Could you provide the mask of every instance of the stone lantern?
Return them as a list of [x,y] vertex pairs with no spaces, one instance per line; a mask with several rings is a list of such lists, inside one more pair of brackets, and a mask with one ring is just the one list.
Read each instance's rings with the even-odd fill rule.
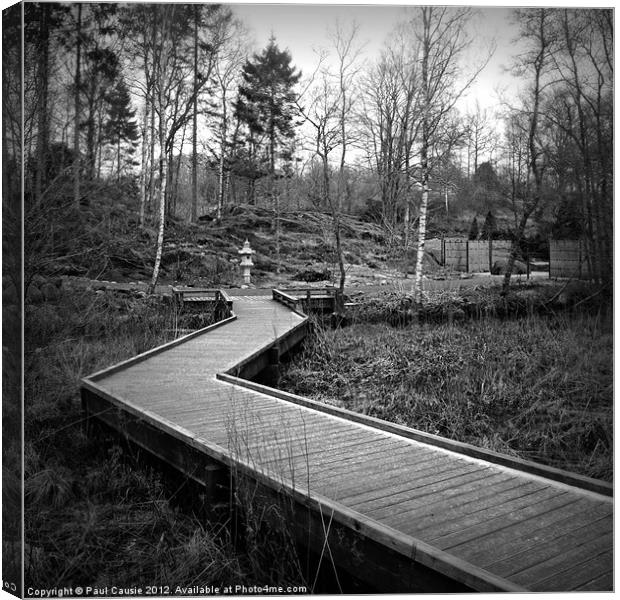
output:
[[251,268],[254,264],[252,261],[252,255],[255,254],[255,251],[251,249],[249,241],[248,242],[247,238],[242,248],[238,252],[241,256],[240,266],[241,266],[245,285],[249,285],[251,281],[250,278],[250,274]]

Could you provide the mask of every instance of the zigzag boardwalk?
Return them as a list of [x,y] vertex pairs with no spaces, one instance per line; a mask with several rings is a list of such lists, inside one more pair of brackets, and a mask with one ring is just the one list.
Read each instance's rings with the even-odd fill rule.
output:
[[611,590],[613,586],[613,502],[608,484],[468,446],[324,405],[240,379],[236,375],[251,377],[301,340],[306,332],[307,318],[294,310],[289,296],[273,293],[289,306],[263,296],[234,296],[234,317],[82,380],[85,410],[118,430],[124,435],[208,487],[214,467],[222,464],[255,480],[269,493],[288,496],[295,506],[291,526],[298,538],[321,549],[326,531],[337,564],[381,582],[381,591],[526,590],[540,591]]

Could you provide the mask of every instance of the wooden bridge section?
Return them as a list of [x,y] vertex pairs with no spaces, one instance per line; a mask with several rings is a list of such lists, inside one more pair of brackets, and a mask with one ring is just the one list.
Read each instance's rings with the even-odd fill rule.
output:
[[320,550],[327,538],[337,565],[383,583],[381,591],[522,591],[611,590],[613,586],[613,505],[611,485],[494,453],[268,388],[248,380],[300,342],[307,333],[308,320],[298,307],[275,291],[273,296],[232,296],[234,314],[226,320],[83,379],[82,394],[85,411],[208,488],[219,465],[247,476],[269,494],[290,499],[295,508],[290,524],[297,538]]

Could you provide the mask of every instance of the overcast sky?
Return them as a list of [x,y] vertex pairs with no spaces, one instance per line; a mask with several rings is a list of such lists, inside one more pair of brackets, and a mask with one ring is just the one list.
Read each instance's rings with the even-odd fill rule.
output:
[[[263,48],[273,33],[281,48],[288,48],[292,55],[294,64],[306,74],[313,72],[317,62],[317,55],[313,50],[330,45],[328,31],[333,28],[337,20],[345,27],[355,21],[359,27],[358,39],[364,50],[364,62],[373,61],[397,24],[408,18],[405,5],[376,4],[372,5],[274,4],[233,4],[232,8],[248,27],[253,35],[257,51]],[[508,90],[509,95],[514,89],[514,80],[504,68],[510,66],[515,47],[516,28],[511,21],[511,9],[506,7],[483,7],[478,7],[470,25],[470,32],[475,41],[467,62],[474,62],[487,52],[492,40],[496,41],[496,50],[491,60],[480,76],[461,108],[466,110],[477,99],[484,108],[495,109],[498,104],[496,89]]]

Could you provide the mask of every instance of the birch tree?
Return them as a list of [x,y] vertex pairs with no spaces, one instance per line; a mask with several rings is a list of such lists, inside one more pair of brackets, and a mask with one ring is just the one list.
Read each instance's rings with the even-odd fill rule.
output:
[[420,80],[419,124],[420,122],[418,181],[421,193],[414,289],[414,298],[417,303],[422,303],[422,277],[431,176],[435,158],[449,150],[454,139],[454,129],[446,126],[457,101],[468,89],[487,62],[488,58],[475,67],[472,74],[463,79],[461,60],[472,42],[466,32],[466,25],[472,15],[469,8],[457,9],[442,7],[421,7],[416,10],[412,24],[415,37],[418,43],[418,57]]
[[158,132],[159,142],[159,223],[156,250],[156,254],[150,286],[150,292],[153,293],[158,280],[163,247],[166,211],[166,186],[168,179],[168,159],[166,149],[168,134],[168,120],[166,112],[168,107],[168,97],[170,81],[170,63],[172,52],[172,30],[176,7],[172,5],[161,5],[154,23],[158,43],[153,45],[152,51],[153,69],[153,86],[154,108],[158,114],[159,124]]

